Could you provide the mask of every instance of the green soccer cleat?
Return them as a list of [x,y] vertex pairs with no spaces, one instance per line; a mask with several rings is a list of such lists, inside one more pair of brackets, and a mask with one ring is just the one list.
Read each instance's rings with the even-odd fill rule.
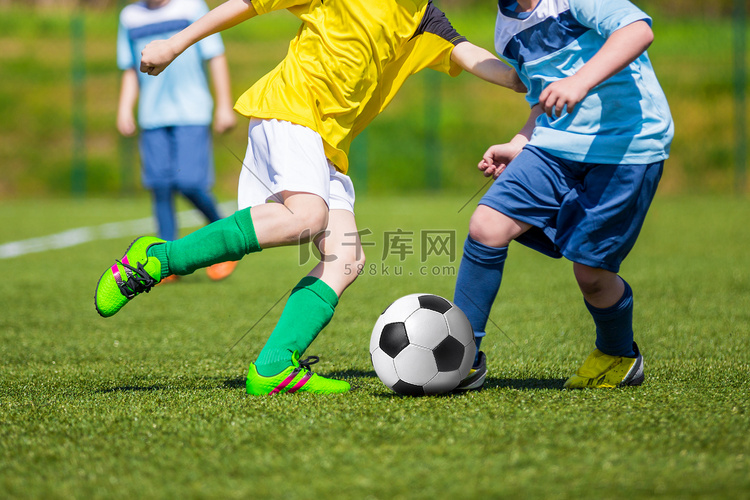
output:
[[146,252],[151,246],[165,243],[164,240],[154,237],[138,237],[128,248],[124,256],[102,274],[97,285],[95,296],[95,306],[98,313],[103,317],[108,317],[112,316],[134,297],[143,292],[149,292],[151,288],[161,281],[161,263],[156,257],[148,257]]
[[455,390],[458,391],[481,390],[485,380],[487,372],[485,352],[479,351],[479,359],[477,365],[472,367],[469,373],[458,385]]
[[627,386],[637,386],[643,383],[644,377],[644,366],[643,357],[634,341],[633,348],[636,354],[635,358],[607,355],[596,349],[591,353],[574,375],[565,382],[564,388],[569,389],[598,388],[611,388]]
[[291,360],[294,365],[289,367],[277,375],[270,377],[265,377],[259,374],[254,363],[250,364],[246,385],[247,393],[253,395],[272,395],[282,393],[291,394],[297,392],[307,392],[317,394],[331,394],[348,392],[351,388],[348,382],[325,378],[310,371],[310,365],[317,363],[320,359],[316,356],[311,356],[299,361],[299,355],[295,350]]

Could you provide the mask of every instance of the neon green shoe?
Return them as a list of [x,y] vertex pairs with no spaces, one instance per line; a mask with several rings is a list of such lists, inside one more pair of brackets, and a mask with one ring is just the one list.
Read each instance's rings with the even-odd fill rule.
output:
[[307,392],[317,394],[325,394],[344,393],[350,390],[350,384],[344,381],[325,378],[310,371],[310,365],[317,363],[320,359],[316,356],[311,356],[299,361],[299,354],[295,351],[292,357],[293,366],[291,366],[275,376],[265,377],[259,374],[254,363],[250,364],[246,385],[247,393],[253,395],[271,395],[283,393]]
[[158,259],[153,257],[149,258],[146,253],[151,246],[165,243],[164,240],[154,237],[138,237],[128,248],[124,256],[102,274],[97,285],[95,296],[95,306],[98,313],[104,317],[110,317],[116,313],[135,296],[143,292],[149,292],[152,287],[161,281],[161,263]]
[[596,388],[609,388],[641,385],[644,379],[644,362],[637,345],[633,342],[633,348],[636,354],[635,358],[607,355],[596,349],[591,353],[574,375],[565,382],[564,388],[571,389]]

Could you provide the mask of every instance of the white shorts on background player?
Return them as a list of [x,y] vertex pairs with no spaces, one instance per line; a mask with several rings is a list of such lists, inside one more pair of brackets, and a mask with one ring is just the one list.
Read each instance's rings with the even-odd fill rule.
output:
[[338,209],[354,212],[355,193],[351,179],[336,169],[325,156],[322,139],[318,133],[304,126],[281,120],[263,120],[254,118],[250,121],[248,135],[248,146],[239,179],[238,192],[238,206],[239,210],[272,201],[283,202],[279,194],[284,191],[305,192],[320,196],[328,206],[329,210]]

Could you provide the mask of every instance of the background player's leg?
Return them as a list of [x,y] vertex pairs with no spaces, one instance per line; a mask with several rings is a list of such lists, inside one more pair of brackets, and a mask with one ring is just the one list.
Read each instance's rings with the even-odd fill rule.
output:
[[177,231],[174,196],[171,186],[156,186],[151,189],[153,201],[153,210],[156,218],[157,226],[157,233],[160,238],[169,241],[174,240],[177,235]]
[[222,218],[221,214],[219,212],[215,199],[209,190],[196,188],[182,188],[181,192],[206,218],[209,223],[214,222]]

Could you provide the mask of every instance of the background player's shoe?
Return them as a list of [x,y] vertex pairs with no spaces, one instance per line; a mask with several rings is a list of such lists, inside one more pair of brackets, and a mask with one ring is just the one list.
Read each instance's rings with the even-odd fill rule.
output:
[[484,384],[487,372],[486,363],[486,357],[483,351],[479,351],[478,362],[475,366],[474,365],[467,376],[459,384],[455,390],[457,391],[480,390]]
[[206,268],[206,272],[209,278],[214,281],[219,281],[224,279],[230,276],[234,271],[239,261],[226,261],[228,262],[223,262],[212,265]]
[[609,388],[640,385],[644,379],[644,366],[643,357],[634,341],[633,348],[636,354],[635,358],[620,356],[611,356],[603,353],[596,348],[579,368],[576,373],[565,382],[564,388],[571,389],[594,388]]
[[181,276],[173,274],[165,277],[158,283],[156,284],[161,285],[162,285],[170,283],[175,283],[179,281]]
[[127,249],[124,256],[104,272],[100,278],[95,293],[95,306],[98,313],[104,317],[110,317],[116,313],[135,296],[143,292],[148,292],[155,285],[161,281],[161,263],[156,257],[148,257],[146,251],[153,245],[166,243],[164,240],[154,237],[138,237]]
[[323,394],[344,393],[350,391],[350,384],[344,381],[325,378],[310,371],[310,365],[317,363],[320,359],[316,356],[311,356],[299,361],[299,354],[295,351],[291,360],[293,365],[283,371],[279,374],[271,377],[265,377],[259,374],[254,363],[250,364],[246,385],[247,393],[253,395],[271,395],[281,393],[310,392],[308,393]]

